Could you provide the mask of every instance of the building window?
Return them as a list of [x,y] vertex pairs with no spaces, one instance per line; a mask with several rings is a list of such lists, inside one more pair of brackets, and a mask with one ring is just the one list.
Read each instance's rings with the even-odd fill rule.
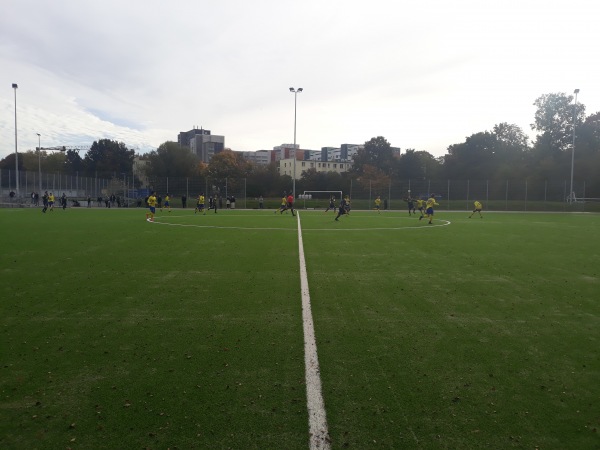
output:
[[337,168],[337,164],[334,164],[333,167],[335,170]]
[[305,162],[302,162],[302,167],[305,167]]

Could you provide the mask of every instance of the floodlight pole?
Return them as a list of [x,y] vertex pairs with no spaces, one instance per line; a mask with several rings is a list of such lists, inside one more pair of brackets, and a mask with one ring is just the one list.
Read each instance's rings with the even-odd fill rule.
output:
[[303,88],[296,89],[290,86],[289,90],[294,93],[294,148],[293,171],[293,176],[292,174],[293,182],[293,189],[292,194],[295,199],[296,197],[295,187],[296,169],[296,125],[297,119],[297,93],[303,92]]
[[570,185],[570,189],[569,198],[571,202],[576,200],[573,189],[573,183],[574,163],[575,141],[576,116],[577,112],[576,113],[577,107],[577,95],[580,90],[575,88],[574,92],[575,96],[575,101],[573,109],[573,138],[572,149],[571,162]]
[[16,83],[12,83],[12,87],[14,90],[14,94],[15,116],[15,157],[16,179],[16,190],[17,198],[19,195],[19,175],[18,164],[18,160],[17,129],[17,102],[16,93],[18,86]]

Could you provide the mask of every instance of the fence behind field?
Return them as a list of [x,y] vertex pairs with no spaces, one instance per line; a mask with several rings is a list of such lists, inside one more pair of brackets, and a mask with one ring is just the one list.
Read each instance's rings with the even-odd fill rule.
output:
[[[405,199],[409,196],[424,199],[434,192],[440,205],[437,210],[472,210],[475,199],[482,202],[486,211],[583,211],[600,212],[600,194],[594,192],[598,183],[589,189],[585,181],[574,182],[575,202],[569,194],[569,180],[532,181],[528,180],[445,180],[423,179],[393,180],[381,183],[343,177],[340,186],[316,186],[301,180],[296,181],[296,204],[297,208],[318,209],[328,207],[330,195],[339,196],[339,191],[351,197],[353,209],[371,209],[377,196],[381,196],[383,209],[404,210],[407,206]],[[98,206],[97,199],[113,195],[118,196],[124,206],[144,206],[143,200],[152,189],[163,197],[169,192],[172,207],[181,207],[185,196],[187,207],[194,207],[197,196],[202,192],[206,197],[217,195],[225,207],[227,198],[236,197],[236,208],[248,209],[259,208],[259,197],[263,196],[263,207],[268,208],[278,208],[282,194],[278,189],[247,178],[231,179],[214,179],[202,177],[173,177],[151,178],[147,186],[142,186],[129,174],[109,174],[88,176],[42,173],[23,171],[19,173],[19,190],[16,189],[14,170],[0,170],[0,203],[4,206],[27,206],[32,204],[31,192],[52,191],[58,198],[64,191],[68,198],[86,202],[87,197],[91,197],[93,206]],[[300,198],[304,191],[314,191],[311,198]],[[291,191],[291,184],[286,191]]]

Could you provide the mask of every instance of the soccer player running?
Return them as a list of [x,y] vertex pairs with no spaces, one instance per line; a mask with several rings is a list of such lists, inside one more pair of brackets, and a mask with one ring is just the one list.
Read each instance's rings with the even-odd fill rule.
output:
[[339,217],[345,214],[348,214],[349,209],[348,211],[349,205],[348,196],[345,196],[347,197],[341,199],[338,210],[338,213],[335,219],[335,221],[339,221]]
[[295,216],[294,209],[294,198],[291,192],[287,197],[287,201],[286,208],[290,210],[292,214],[292,216]]
[[[435,194],[432,193],[426,203],[426,214],[428,219],[429,219],[428,223],[432,225],[432,221],[434,214],[434,206],[439,206],[439,205],[435,200]],[[419,220],[423,219],[422,218],[421,216]]]
[[51,211],[51,213],[54,209],[55,197],[52,192],[51,192],[48,197],[48,201],[49,211]]
[[419,220],[421,220],[424,216],[424,209],[425,201],[421,199],[417,199],[416,201],[417,211],[418,209],[420,213],[420,217]]
[[482,209],[482,203],[476,200],[474,203],[474,208],[475,208],[469,217],[470,219],[476,212],[479,214],[480,218],[483,218],[481,213]]
[[284,192],[284,195],[281,200],[281,204],[279,210],[277,211],[275,211],[275,213],[279,211],[281,215],[284,211],[288,210],[287,209],[287,198]]
[[[197,205],[195,209],[195,214],[198,212],[202,213],[205,215],[206,215],[205,210],[204,212],[205,204],[205,197],[203,193],[200,193],[197,200]],[[211,202],[212,204],[212,200],[211,198]]]
[[374,202],[375,204],[375,208],[380,215],[380,213],[381,200],[380,196],[377,196]]
[[155,191],[154,190],[148,198],[147,202],[149,210],[150,211],[146,213],[146,219],[153,223],[156,210],[157,200]]
[[45,191],[42,197],[43,207],[42,212],[45,213],[47,212],[48,206],[49,195],[47,191]]
[[[165,197],[164,207],[167,208],[168,208],[168,212],[171,212],[170,201],[170,195],[168,192]],[[162,211],[162,206],[161,208],[161,213]]]

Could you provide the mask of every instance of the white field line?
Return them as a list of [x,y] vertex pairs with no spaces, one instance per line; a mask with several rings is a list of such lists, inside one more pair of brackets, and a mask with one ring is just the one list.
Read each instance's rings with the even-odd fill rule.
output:
[[305,360],[305,376],[307,399],[307,406],[309,422],[309,434],[310,438],[309,449],[314,450],[321,449],[326,450],[330,449],[330,440],[322,391],[315,333],[311,309],[310,298],[303,244],[300,215],[297,211],[300,274],[301,286]]

